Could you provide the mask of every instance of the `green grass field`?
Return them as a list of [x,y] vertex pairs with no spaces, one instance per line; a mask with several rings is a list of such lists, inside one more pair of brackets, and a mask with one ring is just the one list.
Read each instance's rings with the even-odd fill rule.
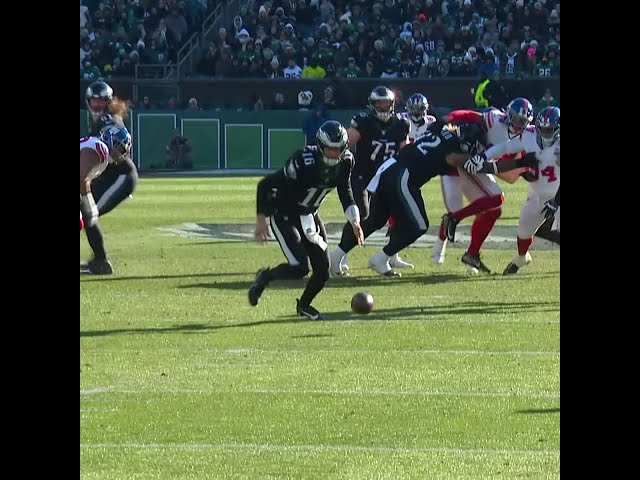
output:
[[[515,241],[487,244],[482,257],[495,274],[470,277],[459,260],[466,243],[450,249],[444,266],[430,264],[430,248],[411,247],[402,254],[417,266],[399,279],[382,279],[366,268],[366,259],[380,247],[357,248],[350,256],[351,278],[332,279],[313,304],[330,319],[320,323],[295,317],[295,300],[302,292],[304,281],[271,284],[257,308],[249,306],[245,295],[258,268],[285,261],[276,242],[263,246],[244,241],[252,226],[227,227],[224,238],[193,237],[194,225],[254,223],[256,178],[143,178],[133,198],[100,220],[116,274],[110,277],[80,276],[80,479],[557,479],[560,471],[559,318],[559,250],[537,240],[532,251],[534,261],[516,276],[504,277],[500,274],[515,253]],[[508,198],[496,231],[512,232],[527,191],[525,182],[504,186]],[[438,178],[423,189],[434,235],[443,211]],[[365,317],[350,313],[349,300],[356,291],[369,291],[375,298],[375,310]],[[331,223],[344,220],[335,191],[321,207],[322,219]],[[80,235],[80,258],[86,260],[90,254],[85,237]]]

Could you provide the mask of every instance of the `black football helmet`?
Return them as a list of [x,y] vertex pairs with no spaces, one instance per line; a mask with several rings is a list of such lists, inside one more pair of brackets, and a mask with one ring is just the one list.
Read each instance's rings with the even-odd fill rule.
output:
[[368,106],[375,117],[384,122],[388,122],[391,118],[394,112],[395,95],[389,88],[382,86],[378,86],[373,89],[368,98]]
[[[330,120],[322,124],[318,130],[316,135],[316,139],[318,148],[322,154],[323,162],[329,166],[336,166],[341,160],[342,156],[346,150],[348,145],[348,136],[347,131],[338,121]],[[328,152],[328,149],[335,149],[334,152]]]
[[487,142],[487,136],[486,132],[482,127],[482,126],[476,123],[463,123],[457,126],[457,135],[460,141],[461,149],[464,153],[469,153],[473,155],[480,153],[486,148]]
[[[105,82],[100,80],[90,84],[86,91],[85,97],[87,106],[91,114],[96,115],[101,115],[106,112],[113,97],[113,89]],[[92,109],[90,100],[93,98],[105,100],[106,104],[106,107],[104,111],[96,111]]]

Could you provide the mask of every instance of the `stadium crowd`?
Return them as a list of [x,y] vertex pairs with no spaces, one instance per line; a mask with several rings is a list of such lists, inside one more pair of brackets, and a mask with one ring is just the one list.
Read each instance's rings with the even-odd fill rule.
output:
[[102,77],[134,77],[136,64],[161,64],[175,63],[177,51],[186,42],[193,31],[199,28],[210,9],[206,0],[101,0],[84,0],[80,7],[80,78],[90,80]]
[[505,77],[546,77],[560,74],[560,2],[555,0],[379,0],[248,0],[228,27],[220,27],[197,65],[196,72],[199,76],[221,78],[329,78],[337,76],[345,78],[371,77],[390,78],[491,77],[497,73]]

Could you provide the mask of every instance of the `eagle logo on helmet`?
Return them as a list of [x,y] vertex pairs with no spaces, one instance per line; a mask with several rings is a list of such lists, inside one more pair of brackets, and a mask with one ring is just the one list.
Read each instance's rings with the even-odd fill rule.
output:
[[388,122],[391,118],[394,112],[395,95],[389,88],[382,86],[378,86],[373,89],[368,98],[368,106],[375,117],[384,122]]

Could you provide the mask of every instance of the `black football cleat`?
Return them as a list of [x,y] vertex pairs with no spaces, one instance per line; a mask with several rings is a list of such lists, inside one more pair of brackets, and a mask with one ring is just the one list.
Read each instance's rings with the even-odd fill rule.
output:
[[515,264],[516,263],[510,262],[504,270],[503,273],[504,276],[516,274],[519,270],[519,267]]
[[298,315],[307,317],[312,320],[322,320],[324,319],[322,315],[315,308],[310,305],[301,305],[299,298],[296,301],[296,310]]
[[491,273],[491,271],[482,261],[479,256],[472,256],[466,251],[461,258],[461,262],[477,270],[482,271],[486,273]]
[[457,226],[460,221],[454,218],[452,214],[446,213],[442,218],[444,226],[444,230],[448,241],[453,243],[455,240],[455,235]]
[[80,264],[80,269],[82,273],[86,273],[94,275],[112,275],[114,272],[113,267],[111,263],[108,259],[99,260],[94,258],[85,264],[83,263]]
[[268,283],[267,274],[268,276],[269,267],[258,270],[254,282],[248,291],[248,298],[250,305],[255,306],[257,305],[262,294]]

